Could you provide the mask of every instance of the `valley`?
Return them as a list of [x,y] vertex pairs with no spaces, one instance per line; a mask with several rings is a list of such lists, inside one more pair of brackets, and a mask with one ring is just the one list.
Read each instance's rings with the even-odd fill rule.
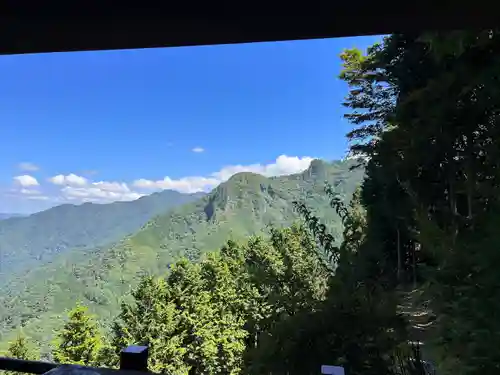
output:
[[203,196],[203,193],[191,194],[184,194],[169,190],[150,194],[130,202],[116,202],[108,204],[85,203],[80,205],[65,204],[25,217],[10,217],[0,221],[0,284],[11,277],[16,276],[20,277],[34,267],[39,267],[50,261],[55,257],[69,251],[81,251],[105,245],[116,241],[136,231],[150,219],[172,208],[195,200]]
[[[167,272],[171,264],[182,257],[195,261],[201,258],[205,252],[219,249],[228,239],[242,240],[251,235],[267,232],[269,225],[288,226],[300,219],[293,205],[294,200],[304,202],[329,226],[329,231],[340,241],[342,237],[342,227],[338,215],[330,208],[329,198],[324,191],[326,181],[330,184],[344,201],[349,201],[354,190],[361,183],[364,173],[362,169],[349,170],[356,164],[353,160],[329,162],[314,160],[306,171],[298,174],[269,178],[249,172],[238,173],[206,195],[178,196],[169,201],[171,205],[151,205],[155,210],[143,209],[139,216],[136,204],[147,199],[157,199],[170,192],[158,193],[154,196],[144,197],[135,202],[117,205],[123,210],[120,218],[124,220],[136,216],[134,223],[137,227],[148,214],[163,212],[153,217],[134,233],[125,236],[110,245],[95,246],[97,240],[112,239],[110,232],[97,231],[97,234],[87,227],[78,226],[72,228],[72,236],[82,239],[84,235],[78,228],[85,232],[85,236],[95,239],[86,246],[81,240],[81,246],[61,252],[38,264],[33,260],[32,267],[21,275],[9,278],[5,293],[0,300],[0,330],[3,344],[8,342],[22,325],[26,335],[33,338],[46,353],[52,338],[52,332],[62,324],[65,312],[79,301],[87,305],[102,321],[107,322],[115,317],[122,302],[128,298],[131,290],[144,275],[161,275]],[[97,228],[102,219],[89,213],[90,206],[71,207],[76,218],[79,210]],[[117,225],[112,235],[134,228]],[[40,223],[40,233],[50,233],[50,226],[44,228]],[[183,204],[173,205],[181,197],[187,201]],[[68,207],[61,206],[51,209],[61,212]],[[33,220],[45,213],[40,213]]]
[[[123,71],[116,86],[100,74],[86,94],[105,106],[94,109],[74,95],[67,117],[59,117],[62,107],[58,95],[43,126],[53,125],[46,150],[32,155],[35,163],[16,165],[16,160],[28,159],[31,139],[22,149],[17,140],[28,140],[13,131],[4,144],[15,157],[6,163],[2,172],[7,176],[3,212],[25,211],[9,200],[14,191],[34,211],[40,206],[29,197],[69,201],[85,196],[100,183],[89,176],[89,166],[104,181],[122,181],[138,197],[147,192],[164,190],[129,203],[64,205],[25,217],[0,218],[1,282],[0,311],[0,350],[8,357],[117,368],[121,349],[129,345],[148,345],[148,370],[164,374],[297,375],[317,373],[324,363],[343,366],[347,375],[413,375],[498,374],[500,325],[492,316],[499,310],[498,286],[500,195],[499,155],[500,129],[498,102],[498,30],[487,30],[392,34],[359,49],[332,44],[319,49],[295,50],[295,66],[288,66],[291,48],[271,65],[273,74],[266,79],[255,60],[241,50],[234,54],[245,67],[231,73],[229,53],[216,62],[189,55],[192,60],[169,59],[150,65],[161,91],[144,87],[142,76]],[[364,169],[352,169],[356,160],[328,161],[283,154],[272,163],[265,162],[279,145],[281,152],[306,155],[333,155],[347,143],[349,155],[363,158]],[[190,69],[181,80],[175,81],[171,61],[180,61]],[[71,126],[82,135],[71,147],[61,137]],[[339,70],[324,55],[332,46],[341,59]],[[264,44],[265,66],[280,44]],[[26,101],[14,88],[4,99],[14,98],[12,105]],[[40,103],[38,93],[30,104],[14,113],[19,116]],[[12,82],[12,87],[41,64],[37,62]],[[325,89],[335,73],[343,85]],[[134,95],[125,107],[115,93]],[[252,93],[252,98],[235,95],[241,88]],[[322,112],[338,99],[336,112]],[[345,143],[332,128],[347,132]],[[343,100],[332,95],[348,87]],[[131,91],[129,78],[142,85]],[[81,107],[94,116],[83,120]],[[73,76],[85,77],[79,64]],[[164,189],[204,193],[187,195]],[[255,92],[257,80],[268,85]],[[120,54],[116,67],[125,61]],[[217,76],[212,68],[223,68]]]

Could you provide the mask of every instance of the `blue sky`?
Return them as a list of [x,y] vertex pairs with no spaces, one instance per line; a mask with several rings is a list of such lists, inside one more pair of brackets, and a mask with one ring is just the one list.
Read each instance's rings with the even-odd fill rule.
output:
[[187,192],[210,188],[233,172],[248,169],[271,175],[303,170],[312,156],[333,159],[343,157],[346,147],[345,134],[350,126],[343,120],[341,103],[347,88],[337,77],[340,70],[339,53],[345,48],[366,48],[381,37],[363,37],[289,42],[136,50],[0,56],[0,117],[2,132],[0,138],[0,212],[31,212],[66,202],[129,200],[158,189],[171,188]]

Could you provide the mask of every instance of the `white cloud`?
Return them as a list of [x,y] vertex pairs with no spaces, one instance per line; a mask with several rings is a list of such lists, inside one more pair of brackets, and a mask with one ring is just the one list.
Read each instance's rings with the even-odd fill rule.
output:
[[28,162],[22,162],[18,164],[18,168],[23,171],[31,172],[38,171],[40,168],[36,165],[32,163]]
[[229,179],[234,174],[242,172],[254,172],[268,177],[275,176],[287,175],[301,172],[308,168],[311,162],[315,158],[309,157],[290,157],[286,155],[282,155],[277,158],[275,162],[268,164],[254,164],[245,166],[241,165],[227,166],[223,168],[218,172],[211,174],[215,177],[222,181]]
[[16,176],[13,178],[16,184],[23,187],[28,187],[39,186],[39,184],[36,178],[32,176],[28,175],[22,175],[20,176]]
[[39,195],[41,194],[40,191],[36,190],[23,188],[18,192],[23,195]]
[[30,200],[48,200],[59,203],[70,202],[80,203],[84,202],[107,203],[117,201],[128,201],[135,200],[149,192],[168,189],[185,193],[204,192],[209,191],[235,174],[241,172],[254,172],[268,177],[273,176],[285,175],[302,172],[309,167],[312,157],[296,157],[281,155],[274,161],[266,164],[234,165],[228,165],[215,172],[205,176],[188,176],[176,179],[167,176],[159,180],[139,179],[130,184],[119,181],[92,181],[90,177],[86,178],[73,173],[65,175],[61,174],[52,177],[47,180],[58,187],[56,191],[51,187],[40,186],[35,177],[28,175],[14,177],[17,187],[12,191],[18,197]]
[[205,151],[204,148],[200,147],[196,147],[192,149],[192,152],[199,153],[201,153]]
[[[50,196],[43,195],[41,191],[36,189],[39,186],[32,185],[25,187],[18,182],[17,186],[11,189],[3,195],[10,197],[23,200],[31,200],[46,201],[50,200]],[[22,177],[21,175],[17,177]]]
[[84,186],[88,183],[87,179],[81,176],[72,173],[68,175],[62,175],[62,174],[54,176],[50,178],[49,177],[49,181],[56,185],[80,186]]
[[103,191],[113,192],[120,193],[127,193],[132,192],[126,183],[101,181],[99,182],[93,182],[92,185],[97,188]]
[[90,202],[98,202],[105,203],[117,201],[128,201],[135,200],[139,198],[145,194],[142,194],[130,191],[125,193],[123,192],[119,192],[102,189],[102,188],[93,186],[89,187],[80,187],[66,186],[60,190],[65,199],[73,201]]
[[64,202],[72,201],[75,202],[90,202],[107,203],[115,201],[129,201],[137,199],[144,195],[144,194],[131,190],[129,186],[124,182],[106,181],[100,181],[92,182],[85,178],[72,173],[65,175],[57,175],[48,179],[49,182],[60,187],[57,195],[50,194],[49,197],[38,190],[32,189],[33,186],[38,186],[38,181],[33,182],[30,176],[19,176],[15,177],[16,182],[23,189],[16,189],[14,192],[19,196],[23,196],[27,199],[44,200],[50,199],[55,201]]
[[185,193],[192,193],[196,192],[207,191],[215,187],[219,184],[229,179],[232,175],[242,172],[254,172],[268,177],[292,174],[301,172],[308,168],[311,162],[315,158],[309,157],[292,157],[285,155],[281,155],[273,163],[267,164],[237,165],[233,165],[224,167],[219,171],[213,173],[208,177],[198,176],[185,177],[178,179],[173,179],[168,176],[161,180],[153,180],[141,179],[134,181],[133,186],[140,189],[157,190],[169,189],[179,191]]
[[168,189],[186,193],[191,193],[209,190],[220,183],[219,179],[206,177],[186,177],[178,179],[172,179],[168,176],[163,179],[155,181],[143,179],[136,180],[133,184],[136,187],[141,189],[162,190]]
[[127,184],[122,182],[99,181],[77,186],[68,184],[60,190],[63,198],[63,199],[72,201],[93,202],[107,203],[115,201],[129,201],[137,199],[145,195],[131,190]]

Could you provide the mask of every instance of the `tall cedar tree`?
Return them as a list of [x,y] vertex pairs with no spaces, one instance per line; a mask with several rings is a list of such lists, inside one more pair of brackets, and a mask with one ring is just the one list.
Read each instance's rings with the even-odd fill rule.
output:
[[58,333],[54,345],[53,355],[54,359],[57,363],[62,363],[86,365],[94,365],[98,362],[99,352],[102,347],[102,338],[96,322],[93,316],[88,313],[88,308],[79,304],[68,313],[68,319],[62,328]]
[[498,351],[494,349],[500,341],[498,323],[492,317],[496,308],[493,292],[499,281],[496,275],[497,249],[500,238],[492,229],[497,220],[499,203],[499,159],[500,123],[499,119],[500,69],[500,34],[498,30],[411,34],[396,34],[384,39],[383,43],[370,49],[366,57],[352,50],[343,55],[347,72],[343,77],[352,88],[345,105],[352,110],[348,116],[356,128],[350,133],[354,151],[366,152],[369,158],[367,176],[362,188],[362,199],[367,211],[366,251],[372,254],[366,276],[373,279],[378,278],[387,290],[407,284],[421,286],[439,319],[427,336],[445,371],[461,374],[494,373],[498,371]]

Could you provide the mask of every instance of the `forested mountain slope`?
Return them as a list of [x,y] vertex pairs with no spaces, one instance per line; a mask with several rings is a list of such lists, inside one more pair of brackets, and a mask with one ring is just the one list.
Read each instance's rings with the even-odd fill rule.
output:
[[100,204],[86,203],[79,205],[64,204],[26,217],[13,217],[0,221],[0,283],[16,272],[22,272],[51,260],[56,255],[69,250],[91,248],[116,241],[128,234],[136,231],[151,218],[166,211],[171,208],[197,199],[204,194],[184,194],[173,191],[162,191],[131,202],[118,202],[107,204]]
[[21,217],[28,216],[26,215],[14,213],[0,213],[0,220],[5,220],[10,218]]
[[[167,278],[156,280],[144,278],[129,304],[124,304],[112,335],[112,354],[126,345],[144,340],[150,344],[150,368],[180,375],[188,373],[275,374],[300,375],[316,372],[323,363],[340,364],[349,375],[425,375],[421,358],[434,363],[438,374],[455,375],[498,374],[500,322],[492,318],[499,309],[498,286],[500,203],[500,141],[499,74],[500,30],[495,30],[394,34],[368,49],[367,55],[356,49],[343,51],[341,77],[350,87],[344,104],[348,109],[346,117],[354,127],[348,135],[352,153],[367,156],[364,180],[347,208],[333,198],[330,211],[321,183],[325,178],[347,196],[353,179],[338,162],[331,167],[316,161],[306,173],[269,180],[253,174],[239,174],[202,199],[156,218],[135,235],[110,248],[66,255],[14,285],[16,292],[3,298],[3,332],[18,326],[20,315],[27,322],[26,335],[48,342],[50,329],[61,325],[62,318],[55,315],[80,298],[101,316],[99,324],[115,313],[117,302],[144,272],[162,273],[176,255],[186,255],[195,260],[204,250],[217,249],[220,238],[260,231],[270,219],[286,225],[295,215],[286,202],[296,199],[306,201],[299,207],[308,228],[322,246],[316,246],[297,230],[274,231],[275,239],[248,239],[246,244],[231,243],[203,267],[188,261],[180,261]],[[80,348],[95,338],[95,330],[85,336],[68,321],[67,349]],[[338,262],[335,272],[322,273],[318,260],[325,253]],[[345,230],[341,246],[336,246],[322,229],[338,234],[338,210]],[[423,341],[426,345],[421,353],[409,347],[408,342]],[[262,303],[254,303],[256,293]],[[303,256],[314,253],[316,258]]]
[[145,273],[164,274],[174,260],[182,256],[195,260],[204,252],[218,249],[229,239],[242,239],[249,235],[265,231],[269,225],[286,226],[297,220],[299,216],[292,205],[295,200],[305,201],[315,214],[328,224],[331,232],[338,236],[342,230],[340,221],[336,213],[330,208],[328,196],[324,193],[325,181],[329,182],[344,199],[348,200],[362,179],[364,171],[360,169],[350,171],[353,161],[327,163],[315,159],[307,170],[299,174],[274,178],[268,178],[252,173],[238,173],[202,198],[174,209],[149,221],[141,230],[110,247],[70,252],[60,256],[52,262],[33,269],[25,278],[12,281],[6,294],[1,298],[0,323],[3,336],[1,341],[6,342],[6,334],[23,324],[27,334],[43,343],[50,342],[50,334],[53,328],[60,326],[62,320],[59,314],[79,300],[88,304],[104,321],[115,316],[122,299]]

